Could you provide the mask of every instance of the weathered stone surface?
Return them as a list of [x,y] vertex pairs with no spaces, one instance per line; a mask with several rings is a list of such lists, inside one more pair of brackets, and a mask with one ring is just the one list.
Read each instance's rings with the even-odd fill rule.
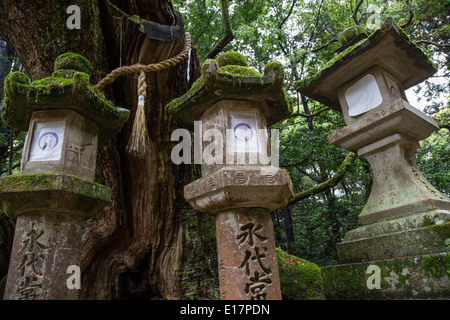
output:
[[10,217],[16,218],[24,213],[35,212],[41,212],[45,213],[52,212],[65,213],[80,217],[84,220],[88,219],[95,214],[102,208],[109,204],[111,200],[111,189],[107,187],[75,176],[59,173],[37,173],[35,174],[24,174],[7,176],[0,178],[0,198],[3,209]]
[[356,151],[361,148],[388,136],[395,133],[401,133],[416,140],[422,140],[428,137],[431,133],[439,128],[435,120],[429,117],[403,100],[399,100],[391,104],[384,104],[372,110],[356,121],[332,134],[328,138],[329,142],[334,145],[340,146],[348,150]]
[[[360,119],[375,118],[381,114],[379,109],[387,105],[394,105],[397,107],[391,107],[392,110],[385,110],[380,116],[386,117],[386,113],[396,112],[393,110],[404,108],[408,108],[407,98],[401,83],[397,79],[381,68],[376,66],[368,70],[359,76],[341,86],[338,90],[338,96],[345,122],[349,126]],[[371,90],[372,96],[367,96],[367,91],[364,99],[364,105],[359,107],[364,107],[365,111],[360,111],[358,115],[349,105],[347,100],[349,91],[353,88],[354,92],[359,91],[354,89],[356,85],[361,91],[363,87],[368,87],[369,83],[378,88]],[[413,113],[415,108],[409,108]],[[375,100],[378,96],[379,100]],[[426,115],[424,118],[427,119]]]
[[[201,155],[202,178],[184,187],[184,197],[196,210],[216,214],[216,225],[220,294],[223,300],[281,299],[274,235],[269,211],[284,207],[293,195],[292,185],[286,171],[271,166],[267,127],[287,117],[292,111],[292,102],[283,87],[284,79],[284,71],[281,63],[275,62],[267,64],[262,78],[256,70],[248,68],[245,58],[237,52],[222,54],[217,60],[207,60],[202,66],[202,76],[186,94],[168,104],[166,110],[185,126],[190,129],[202,140],[201,150],[194,149],[194,157]],[[201,120],[201,127],[194,127],[194,121]]]
[[399,134],[395,134],[375,143],[373,147],[370,146],[360,149],[358,153],[369,161],[372,167],[374,174],[373,183],[369,199],[359,217],[360,223],[365,224],[388,218],[432,210],[437,209],[450,210],[450,200],[427,181],[418,168],[415,159],[415,151],[419,147],[418,143],[410,140]]
[[326,299],[443,299],[447,299],[450,295],[450,252],[444,252],[439,254],[421,255],[398,258],[399,259],[380,260],[361,263],[345,264],[321,268]]
[[26,75],[20,72],[15,72],[8,75],[5,80],[5,102],[2,109],[2,119],[7,125],[24,131],[28,130],[33,111],[46,110],[58,110],[62,109],[73,110],[97,123],[99,127],[99,146],[102,146],[117,133],[130,116],[130,110],[113,106],[95,86],[90,85],[89,76],[85,71],[91,70],[83,57],[72,53],[66,54],[56,60],[55,71],[52,77],[31,82]]
[[450,237],[450,211],[445,211],[441,210],[405,216],[400,218],[381,221],[360,227],[347,233],[343,242],[336,244],[339,261],[341,263],[352,263],[366,261],[396,258],[406,256],[435,253],[449,251],[445,244],[445,240]]
[[[90,180],[94,180],[95,176],[96,161],[98,141],[98,124],[75,112],[70,110],[47,110],[33,112],[22,155],[21,168],[21,173],[58,172],[62,172]],[[53,134],[59,145],[48,149],[60,147],[59,157],[51,158],[47,160],[45,156],[38,159],[33,155],[45,152],[46,147],[41,140],[47,134]],[[57,122],[63,133],[58,135],[52,131],[45,133],[39,129],[42,126],[55,124]]]
[[201,178],[185,186],[184,193],[185,199],[197,210],[202,212],[217,213],[221,211],[237,208],[249,208],[253,207],[264,208],[271,211],[284,207],[293,195],[293,191],[292,184],[286,170],[272,167],[268,167],[248,166],[249,167],[225,167],[207,176]]
[[277,258],[273,228],[270,211],[258,208],[249,208],[247,209],[236,209],[220,212],[216,217],[217,249],[218,253],[219,273],[220,295],[222,300],[281,300],[280,283],[278,272]]
[[[205,176],[218,170],[223,167],[236,166],[265,166],[270,165],[271,155],[270,144],[268,138],[266,121],[257,102],[253,101],[227,100],[221,100],[204,112],[201,119],[202,126],[200,135],[204,135],[208,131],[214,130],[216,134],[210,139],[202,139],[202,148],[203,152],[202,161],[202,176]],[[258,145],[256,149],[246,152],[238,152],[233,149],[233,144],[234,134],[232,128],[232,117],[237,115],[252,117],[256,122],[256,127],[252,129],[252,135],[259,135],[256,139]],[[218,143],[217,147],[213,143]],[[211,150],[212,146],[215,149]]]
[[[266,66],[264,74],[260,76],[249,70],[243,64],[242,59],[238,59],[238,66],[234,65],[235,69],[227,63],[235,63],[236,59],[226,59],[219,56],[220,67],[217,61],[213,60],[207,60],[202,66],[202,76],[192,87],[187,93],[179,98],[172,101],[166,106],[166,110],[170,113],[186,127],[192,130],[194,125],[194,120],[200,119],[201,115],[214,104],[222,100],[236,100],[253,101],[257,102],[264,115],[269,126],[287,117],[292,111],[292,102],[283,87],[284,79],[284,71],[280,63],[272,62]],[[228,62],[222,62],[228,60]]]
[[82,229],[82,216],[53,212],[30,212],[21,215],[17,218],[14,242],[12,252],[4,297],[5,300],[77,300],[79,290],[67,287],[67,281],[73,272],[66,273],[69,266],[80,266],[80,248]]
[[392,19],[388,18],[382,27],[371,34],[366,38],[347,48],[326,64],[321,71],[310,77],[301,80],[295,84],[296,90],[309,97],[339,111],[342,111],[338,96],[338,90],[341,86],[364,73],[374,66],[379,66],[399,81],[405,90],[421,82],[436,72],[436,68],[420,48],[414,45],[403,31],[396,25]]

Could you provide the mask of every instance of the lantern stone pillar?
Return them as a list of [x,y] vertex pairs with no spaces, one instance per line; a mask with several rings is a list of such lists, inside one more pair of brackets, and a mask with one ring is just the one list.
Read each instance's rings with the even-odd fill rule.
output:
[[[216,231],[218,258],[220,294],[222,300],[272,300],[281,299],[281,295],[271,211],[284,207],[293,195],[292,185],[286,171],[273,166],[271,150],[266,127],[286,118],[292,111],[291,101],[283,89],[284,71],[280,63],[269,63],[262,77],[254,70],[247,67],[247,61],[239,53],[226,53],[213,60],[207,60],[202,66],[202,76],[185,95],[171,102],[166,108],[177,120],[200,136],[202,141],[201,160],[202,174],[201,178],[185,186],[184,193],[185,198],[197,211],[216,214]],[[194,121],[200,121],[200,125],[194,127]]]
[[26,75],[20,72],[9,74],[5,81],[5,101],[2,111],[2,119],[7,125],[27,132],[21,162],[21,173],[0,178],[0,198],[3,210],[17,221],[4,298],[8,300],[77,300],[80,287],[80,268],[81,240],[83,221],[90,218],[111,202],[111,189],[94,182],[97,151],[118,132],[129,116],[129,111],[111,105],[95,87],[89,84],[89,76],[92,70],[91,64],[82,56],[67,52],[56,59],[54,72],[51,77],[29,83]]
[[437,298],[450,296],[450,282],[447,275],[450,256],[445,240],[450,237],[450,200],[430,184],[421,173],[415,162],[415,151],[420,147],[419,142],[439,128],[436,121],[408,103],[404,90],[421,82],[437,71],[425,55],[389,17],[382,27],[367,37],[357,32],[347,40],[356,39],[324,67],[323,71],[308,79],[303,80],[296,85],[298,91],[343,113],[347,126],[329,136],[330,143],[355,152],[369,161],[373,170],[373,183],[369,199],[359,217],[360,227],[347,233],[341,243],[337,244],[338,259],[341,265],[322,269],[326,289],[330,298]]

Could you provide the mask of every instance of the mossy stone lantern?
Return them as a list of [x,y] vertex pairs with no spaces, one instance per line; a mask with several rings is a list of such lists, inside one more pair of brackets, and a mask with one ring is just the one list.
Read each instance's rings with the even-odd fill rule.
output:
[[96,88],[89,83],[89,76],[93,68],[87,59],[77,54],[67,53],[56,58],[54,71],[51,77],[31,82],[25,74],[18,72],[8,75],[5,81],[5,101],[2,111],[2,119],[8,126],[22,130],[28,130],[24,146],[21,164],[21,174],[8,176],[0,178],[0,199],[4,211],[17,222],[4,299],[40,299],[44,300],[59,299],[77,299],[78,290],[68,283],[69,271],[80,267],[81,234],[83,221],[89,218],[111,202],[111,189],[94,182],[96,161],[98,149],[116,134],[129,116],[129,111],[112,105]]
[[[271,150],[267,132],[267,127],[287,117],[292,111],[292,103],[283,88],[284,72],[281,64],[274,62],[267,65],[262,76],[255,70],[248,68],[246,58],[235,52],[222,54],[215,60],[207,60],[202,66],[202,76],[185,95],[171,102],[166,108],[180,122],[202,138],[202,178],[185,186],[184,197],[198,211],[216,214],[216,227],[219,268],[219,278],[221,298],[242,300],[259,299],[281,299],[274,238],[270,212],[285,206],[293,194],[291,183],[286,171],[270,165],[268,158]],[[201,125],[194,128],[194,121],[198,121]]]
[[[420,147],[419,141],[426,138],[438,128],[437,122],[409,104],[403,91],[423,81],[436,72],[435,67],[424,54],[389,17],[381,28],[368,36],[357,38],[361,33],[343,37],[349,40],[356,39],[327,64],[320,72],[296,84],[296,89],[303,94],[343,113],[347,126],[329,136],[330,143],[358,153],[369,161],[372,167],[374,177],[370,196],[359,217],[362,226],[347,233],[343,242],[337,245],[339,262],[344,264],[429,254],[448,251],[444,243],[445,239],[450,237],[450,200],[430,184],[421,173],[415,162],[415,151]],[[426,295],[426,290],[414,288],[417,292]],[[391,297],[398,297],[394,291]]]
[[24,147],[21,165],[22,173],[53,172],[63,172],[81,177],[92,181],[95,175],[96,157],[98,148],[115,135],[129,116],[129,110],[112,106],[97,89],[89,84],[89,76],[92,70],[92,66],[84,57],[71,53],[67,53],[58,57],[55,62],[55,69],[51,77],[29,83],[28,78],[23,73],[17,72],[10,75],[5,81],[5,90],[7,94],[2,112],[2,119],[10,126],[28,132]]

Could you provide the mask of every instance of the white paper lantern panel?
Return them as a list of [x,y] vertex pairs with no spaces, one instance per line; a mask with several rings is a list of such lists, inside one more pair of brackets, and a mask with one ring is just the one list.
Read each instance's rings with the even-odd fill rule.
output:
[[57,122],[41,123],[36,123],[29,155],[29,161],[47,161],[60,160],[64,136],[65,126],[65,121],[55,121]]
[[381,93],[375,78],[372,74],[367,74],[355,83],[348,88],[345,92],[345,98],[348,106],[349,116],[357,116],[367,112],[372,109],[380,105],[383,101]]
[[237,113],[230,113],[231,120],[232,140],[232,148],[233,152],[260,152],[258,129],[256,116],[255,114]]

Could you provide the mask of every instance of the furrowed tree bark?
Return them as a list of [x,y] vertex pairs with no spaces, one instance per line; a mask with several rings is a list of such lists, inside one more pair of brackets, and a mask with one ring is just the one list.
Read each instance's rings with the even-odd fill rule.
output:
[[[200,74],[198,56],[193,48],[190,62],[190,81],[187,81],[187,60],[175,67],[148,74],[147,81],[146,117],[151,146],[149,153],[142,159],[129,156],[125,150],[131,131],[137,104],[137,75],[122,76],[105,89],[106,96],[116,104],[131,110],[131,117],[114,140],[110,141],[100,152],[97,163],[96,181],[113,188],[113,203],[86,222],[83,238],[81,298],[86,299],[180,299],[186,296],[186,284],[183,276],[190,247],[186,240],[186,229],[198,228],[192,221],[198,215],[190,213],[191,220],[186,218],[186,205],[183,195],[183,186],[191,181],[192,169],[190,165],[174,165],[169,157],[174,143],[170,139],[176,124],[164,110],[165,105],[171,100],[185,93]],[[138,30],[138,25],[110,6],[107,0],[91,0],[77,1],[81,11],[81,30],[70,30],[66,27],[67,7],[73,4],[72,0],[56,1],[38,0],[32,1],[2,0],[0,4],[0,34],[15,51],[33,80],[50,76],[55,58],[60,54],[69,51],[80,53],[90,60],[94,67],[91,83],[95,84],[107,73],[119,66],[120,25],[118,17],[123,17],[123,42],[122,65],[155,63],[177,55],[183,48],[184,36],[169,42],[152,40]],[[176,19],[170,1],[158,0],[112,1],[121,10],[130,16],[136,15],[145,20],[168,26],[176,24]],[[197,294],[209,298],[214,287]]]

